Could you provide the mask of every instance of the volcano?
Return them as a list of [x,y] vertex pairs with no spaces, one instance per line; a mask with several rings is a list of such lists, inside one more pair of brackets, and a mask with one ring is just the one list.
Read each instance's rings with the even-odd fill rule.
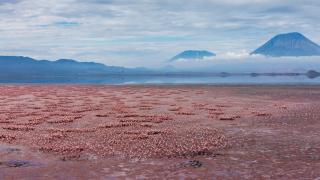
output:
[[259,54],[267,56],[278,57],[289,56],[293,56],[297,57],[302,56],[320,56],[320,46],[307,38],[303,35],[301,33],[293,32],[294,33],[281,34],[274,37],[266,43],[250,54]]

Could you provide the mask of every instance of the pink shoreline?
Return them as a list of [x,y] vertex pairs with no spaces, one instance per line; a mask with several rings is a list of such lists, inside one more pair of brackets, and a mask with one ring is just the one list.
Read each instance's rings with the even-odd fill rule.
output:
[[[314,117],[319,117],[316,111],[312,111],[319,106],[313,106],[317,100],[315,94],[320,93],[320,89],[316,87],[297,87],[293,89],[289,86],[267,87],[239,86],[235,87],[197,86],[114,86],[58,85],[36,86],[0,86],[0,143],[20,147],[25,147],[27,152],[41,152],[42,158],[46,156],[59,159],[63,162],[74,162],[76,167],[84,162],[89,163],[96,159],[103,164],[107,161],[114,158],[121,158],[120,162],[129,159],[160,159],[164,164],[172,161],[166,158],[176,159],[197,158],[209,165],[213,162],[205,158],[220,158],[222,166],[232,163],[224,157],[216,157],[217,154],[230,154],[241,144],[246,144],[254,150],[246,150],[247,153],[253,153],[250,157],[237,155],[237,158],[261,158],[257,154],[264,145],[254,146],[256,142],[249,140],[260,133],[265,142],[269,141],[269,136],[276,136],[280,131],[275,129],[284,127],[282,134],[293,128],[289,123],[300,123],[294,119],[301,119],[293,113],[312,106],[309,113],[315,113]],[[285,114],[294,115],[289,122],[281,117]],[[0,159],[0,167],[6,164],[5,159]],[[200,162],[196,161],[189,161],[195,166],[199,166]],[[280,146],[276,145],[273,149],[280,151]],[[284,124],[278,124],[279,117]],[[12,158],[16,157],[13,151],[12,156],[6,156]],[[293,139],[287,143],[296,143]],[[247,147],[242,145],[239,149]],[[307,132],[301,130],[301,134]],[[5,152],[0,151],[0,155]],[[317,167],[315,163],[312,167]]]

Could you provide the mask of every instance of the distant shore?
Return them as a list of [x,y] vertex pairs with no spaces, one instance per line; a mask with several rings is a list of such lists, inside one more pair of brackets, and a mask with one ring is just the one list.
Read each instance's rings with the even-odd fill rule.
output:
[[162,85],[166,84],[177,85],[189,84],[200,85],[210,84],[213,85],[254,85],[258,84],[273,85],[320,85],[320,80],[319,73],[315,71],[309,71],[306,73],[228,73],[224,72],[220,73],[204,73],[190,72],[164,73],[142,74],[107,74],[85,75],[71,75],[65,76],[53,75],[55,76],[47,75],[40,76],[38,75],[16,75],[12,76],[11,74],[5,75],[0,75],[0,84],[72,84],[86,84],[115,85],[138,84],[143,85],[147,84]]

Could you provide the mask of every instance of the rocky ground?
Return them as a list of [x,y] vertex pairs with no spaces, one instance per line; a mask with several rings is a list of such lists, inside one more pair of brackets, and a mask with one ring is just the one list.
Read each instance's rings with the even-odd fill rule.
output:
[[320,87],[312,86],[147,86],[14,86],[0,86],[0,175],[1,179],[80,179],[133,178],[150,178],[155,179],[174,178],[256,179],[315,179],[320,177]]

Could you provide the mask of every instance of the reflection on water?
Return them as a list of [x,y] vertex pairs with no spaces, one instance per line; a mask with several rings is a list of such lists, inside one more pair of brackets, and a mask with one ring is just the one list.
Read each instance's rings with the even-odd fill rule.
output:
[[114,75],[107,76],[73,77],[12,77],[8,78],[0,77],[0,83],[5,84],[17,84],[21,83],[44,84],[114,84],[118,85],[119,84],[232,84],[297,84],[303,84],[320,85],[320,77],[312,78],[303,75],[291,76],[254,76],[250,75],[216,76],[189,76],[181,75],[163,76],[165,75],[159,76],[153,75],[149,76],[135,75],[128,76]]

